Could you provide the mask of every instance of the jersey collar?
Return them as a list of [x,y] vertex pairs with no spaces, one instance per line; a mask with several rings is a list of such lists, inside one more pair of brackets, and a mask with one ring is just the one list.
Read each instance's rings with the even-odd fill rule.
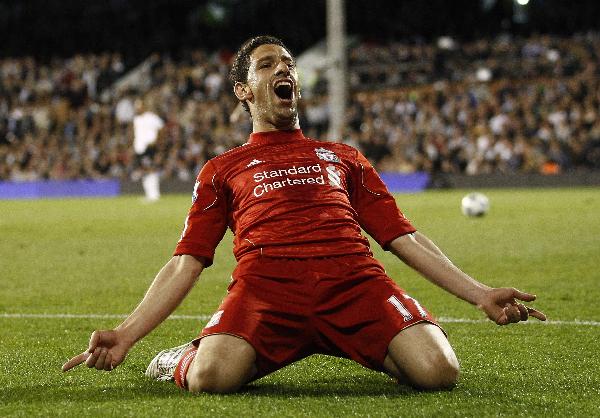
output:
[[274,131],[260,132],[252,133],[249,138],[248,144],[254,144],[264,145],[285,143],[294,141],[299,140],[306,140],[303,134],[301,129],[296,129],[294,130],[278,130]]

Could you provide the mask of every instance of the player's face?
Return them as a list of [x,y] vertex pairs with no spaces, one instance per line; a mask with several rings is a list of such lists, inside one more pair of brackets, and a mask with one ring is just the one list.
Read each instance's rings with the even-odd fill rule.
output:
[[249,102],[253,118],[261,120],[278,128],[290,128],[297,124],[298,117],[297,108],[299,96],[298,78],[294,59],[282,46],[270,44],[266,44],[258,47],[251,53],[247,87],[250,89],[251,95]]

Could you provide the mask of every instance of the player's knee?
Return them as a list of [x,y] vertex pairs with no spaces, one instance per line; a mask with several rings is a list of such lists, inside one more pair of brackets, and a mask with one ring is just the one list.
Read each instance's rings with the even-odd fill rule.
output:
[[437,390],[450,389],[456,385],[459,375],[459,365],[456,357],[444,355],[443,352],[435,355],[422,365],[421,370],[416,376],[412,376],[412,383],[416,388],[426,390]]
[[227,372],[226,368],[219,364],[211,363],[213,364],[205,364],[192,371],[188,372],[187,379],[187,384],[189,392],[198,393],[204,392],[211,393],[231,393],[235,392],[242,386],[243,382],[234,375]]

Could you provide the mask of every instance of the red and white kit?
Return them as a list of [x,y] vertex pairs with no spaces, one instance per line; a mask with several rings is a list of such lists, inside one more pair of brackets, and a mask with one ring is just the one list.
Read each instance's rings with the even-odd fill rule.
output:
[[387,276],[381,264],[372,257],[368,240],[361,234],[361,227],[384,248],[395,238],[416,231],[398,208],[395,201],[369,162],[355,149],[344,144],[316,141],[304,137],[301,130],[252,133],[248,143],[207,162],[198,177],[190,210],[174,255],[191,255],[207,259],[206,266],[211,265],[216,247],[229,227],[234,233],[234,254],[238,262],[226,298],[202,332],[201,337],[217,333],[237,335],[248,341],[257,351],[258,378],[313,353],[321,353],[350,358],[370,368],[381,370],[389,342],[401,330],[422,321],[436,322],[417,301],[410,297]]

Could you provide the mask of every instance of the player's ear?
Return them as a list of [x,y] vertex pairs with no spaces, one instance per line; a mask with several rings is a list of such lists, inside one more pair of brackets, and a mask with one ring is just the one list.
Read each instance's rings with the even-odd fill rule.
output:
[[234,86],[234,92],[239,101],[247,101],[252,99],[253,97],[252,93],[248,85],[244,83],[238,82],[236,82]]

